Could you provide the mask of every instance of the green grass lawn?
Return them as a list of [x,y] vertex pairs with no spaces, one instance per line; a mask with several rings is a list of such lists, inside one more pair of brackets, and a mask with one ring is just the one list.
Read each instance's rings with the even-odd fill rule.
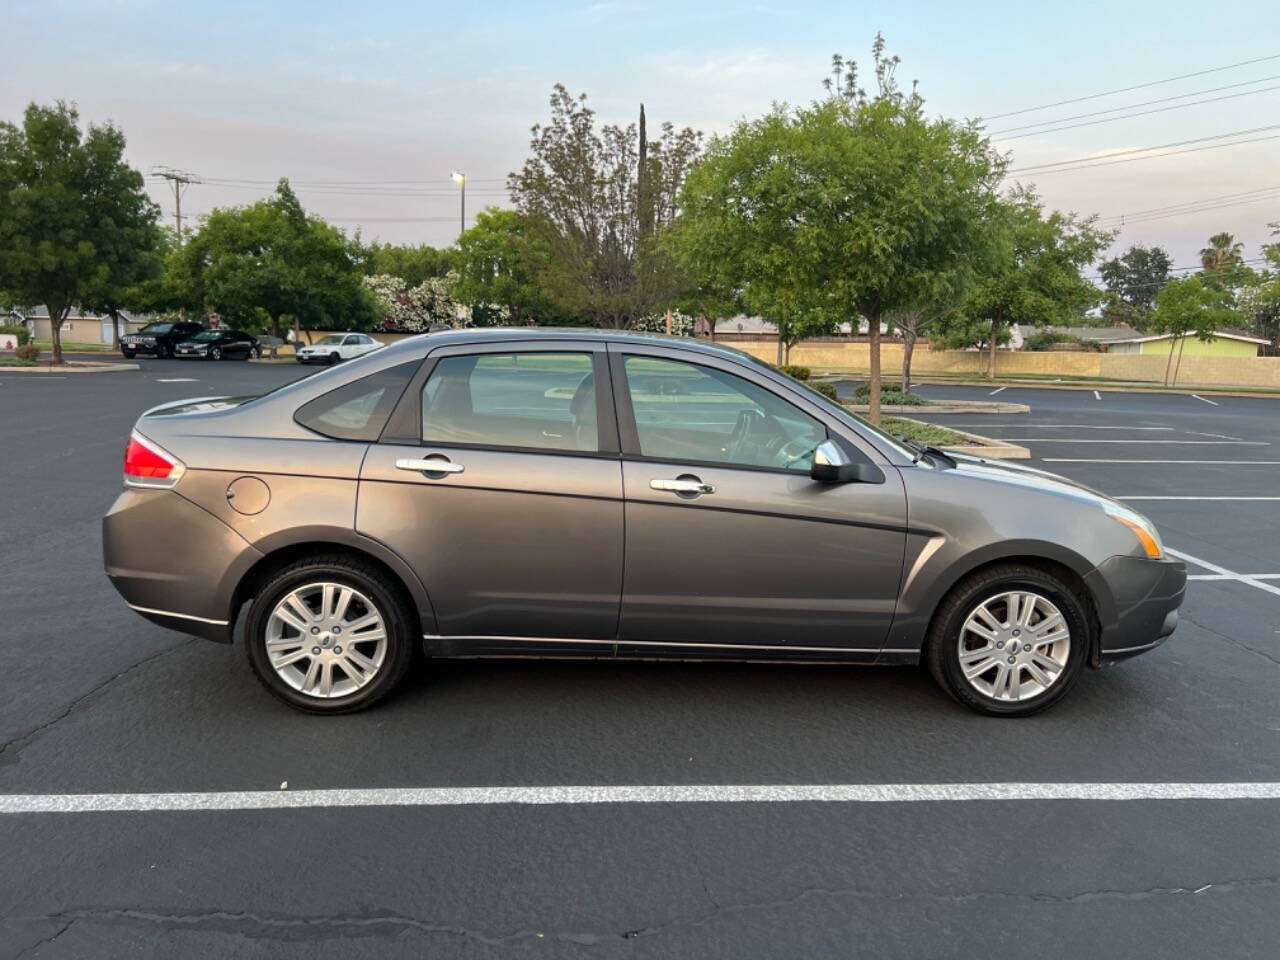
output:
[[[96,353],[111,352],[111,345],[73,342],[63,340],[61,344],[63,352],[92,352]],[[34,340],[33,342],[43,352],[52,353],[52,342],[45,340]]]
[[37,365],[31,361],[21,359],[16,357],[8,356],[0,356],[0,366],[15,367],[28,367]]

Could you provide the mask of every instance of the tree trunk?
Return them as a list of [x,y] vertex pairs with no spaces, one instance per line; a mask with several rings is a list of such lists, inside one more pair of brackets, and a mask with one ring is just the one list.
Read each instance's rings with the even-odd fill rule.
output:
[[992,324],[989,347],[989,361],[987,375],[988,381],[994,381],[996,368],[997,347],[999,328],[998,321],[993,320]]
[[50,323],[52,364],[63,364],[63,358],[61,340],[61,326],[70,307],[55,309],[52,305],[46,304],[46,308],[49,315]]
[[713,343],[715,340],[715,318],[708,318],[704,313],[699,319],[707,323],[708,327],[708,337]]
[[119,316],[119,311],[113,308],[109,308],[108,313],[112,321],[112,339],[111,346],[112,352],[119,352],[119,329],[120,325]]
[[780,331],[779,333],[777,345],[776,365],[780,367],[785,364],[784,353],[784,344]]
[[1185,343],[1186,334],[1184,334],[1179,340],[1179,345],[1177,361],[1174,367],[1172,385],[1176,386],[1182,356]]
[[1176,343],[1176,337],[1171,340],[1170,351],[1166,366],[1166,371],[1164,379],[1164,386],[1168,387],[1171,368],[1172,367],[1173,355]]
[[[279,322],[279,317],[276,315],[271,315],[271,328],[272,336],[280,340],[281,336]],[[297,322],[295,317],[295,331]]]
[[881,419],[881,408],[880,313],[867,314],[869,339],[870,368],[869,387],[869,410],[868,419],[874,425],[879,426]]
[[902,395],[906,395],[910,392],[911,382],[911,365],[913,352],[916,340],[916,334],[914,330],[910,330],[902,327],[903,343],[902,382]]

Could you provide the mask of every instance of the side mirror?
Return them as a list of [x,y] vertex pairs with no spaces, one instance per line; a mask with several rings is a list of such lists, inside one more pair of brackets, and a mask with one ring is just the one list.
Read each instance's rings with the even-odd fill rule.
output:
[[884,477],[880,470],[872,464],[852,461],[847,453],[835,441],[828,439],[819,444],[814,451],[810,475],[813,480],[829,484],[854,482],[875,483],[883,483]]

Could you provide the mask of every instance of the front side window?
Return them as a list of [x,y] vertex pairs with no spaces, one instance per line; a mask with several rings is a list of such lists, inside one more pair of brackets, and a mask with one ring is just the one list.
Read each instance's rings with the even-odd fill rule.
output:
[[422,438],[424,443],[508,447],[567,451],[598,452],[599,448],[595,381],[590,353],[526,352],[443,357],[435,366],[422,391]]
[[828,436],[822,423],[769,391],[741,377],[711,367],[651,357],[626,356],[624,367],[635,419],[641,456],[648,458],[715,463],[747,467],[781,469],[809,473],[814,449]]

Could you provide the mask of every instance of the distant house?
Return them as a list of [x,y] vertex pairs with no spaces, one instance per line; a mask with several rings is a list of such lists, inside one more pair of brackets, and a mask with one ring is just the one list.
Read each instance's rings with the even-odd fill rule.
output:
[[[82,311],[73,307],[61,327],[61,341],[68,343],[102,344],[109,345],[113,343],[111,316]],[[51,341],[51,327],[47,308],[41,306],[29,308],[15,308],[9,312],[10,321],[25,324],[31,332],[34,340]],[[146,314],[132,314],[120,311],[120,335],[135,332],[151,320],[151,316]]]
[[[1050,327],[1040,328],[1024,325],[1015,325],[1012,331],[1011,348],[1021,349],[1026,339],[1039,332],[1051,331],[1074,337],[1094,345],[1102,352],[1136,354],[1158,354],[1167,355],[1172,347],[1179,347],[1173,334],[1145,334],[1126,326],[1110,327]],[[1217,330],[1211,339],[1203,341],[1193,334],[1185,337],[1180,352],[1186,356],[1227,356],[1250,357],[1257,356],[1261,348],[1270,344],[1267,340],[1239,330]]]

